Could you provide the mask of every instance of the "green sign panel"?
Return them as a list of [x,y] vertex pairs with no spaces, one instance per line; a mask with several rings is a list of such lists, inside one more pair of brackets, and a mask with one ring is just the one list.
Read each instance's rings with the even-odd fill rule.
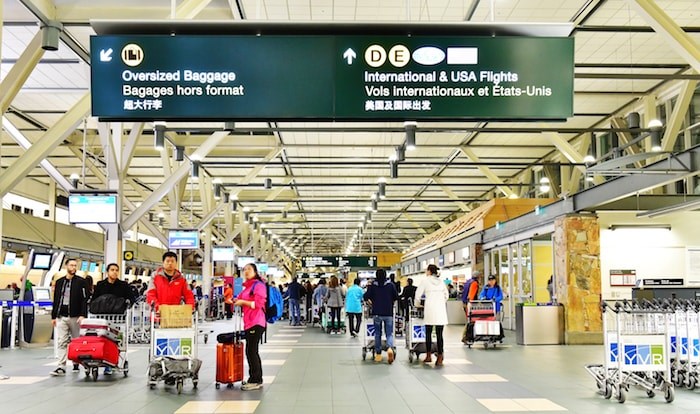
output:
[[345,267],[368,268],[373,268],[377,267],[377,256],[307,256],[302,258],[302,267],[306,268],[327,267]]
[[93,115],[103,119],[124,120],[274,120],[279,119],[362,120],[483,119],[564,119],[573,115],[573,39],[529,37],[335,36],[150,36],[121,35],[91,37],[92,103]]

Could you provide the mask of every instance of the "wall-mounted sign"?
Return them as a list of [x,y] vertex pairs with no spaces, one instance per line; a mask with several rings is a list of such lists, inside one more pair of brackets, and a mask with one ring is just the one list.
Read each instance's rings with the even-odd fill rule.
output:
[[219,120],[231,119],[270,120],[280,119],[377,120],[495,119],[561,120],[573,116],[574,40],[566,37],[402,36],[370,35],[264,35],[260,36],[232,35],[112,35],[91,37],[91,80],[92,114],[102,119],[123,120]]
[[645,286],[682,286],[684,283],[684,279],[680,278],[662,278],[658,279],[644,279],[642,284]]
[[610,272],[610,286],[635,286],[637,281],[636,270],[612,270],[611,268]]
[[302,267],[306,268],[323,267],[339,267],[372,268],[377,267],[378,260],[377,256],[307,256],[302,258]]
[[134,252],[132,251],[124,251],[123,255],[123,259],[126,261],[130,261],[134,259]]

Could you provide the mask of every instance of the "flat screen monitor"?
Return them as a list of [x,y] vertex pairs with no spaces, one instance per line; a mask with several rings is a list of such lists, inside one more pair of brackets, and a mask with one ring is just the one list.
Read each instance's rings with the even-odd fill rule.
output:
[[235,261],[235,251],[233,247],[212,247],[212,260],[216,262],[231,262]]
[[100,224],[117,223],[117,196],[114,194],[73,194],[69,196],[69,223],[82,223],[86,224],[95,223]]
[[195,249],[199,248],[199,230],[193,230],[171,229],[168,235],[168,249]]
[[277,275],[278,273],[278,268],[276,267],[268,267],[267,270],[267,274],[270,275]]
[[255,263],[255,258],[253,257],[244,256],[238,258],[237,263],[238,268],[241,269],[246,265],[250,263]]
[[16,258],[16,254],[17,253],[8,251],[9,252],[6,252],[4,260],[4,265],[11,266],[13,266],[15,263]]
[[14,298],[14,290],[12,289],[0,289],[0,301],[4,302],[7,301],[12,301]]
[[94,262],[92,263],[90,263],[89,271],[93,273],[96,272],[97,272],[98,267],[98,263]]
[[80,270],[84,272],[87,272],[89,267],[89,263],[90,262],[82,260],[84,261],[81,261],[81,266]]
[[49,301],[51,300],[50,295],[50,290],[47,288],[34,288],[34,300],[37,301]]
[[31,265],[31,269],[44,270],[49,270],[51,265],[52,257],[52,253],[34,253]]
[[268,263],[258,263],[257,266],[258,272],[267,274],[269,266]]

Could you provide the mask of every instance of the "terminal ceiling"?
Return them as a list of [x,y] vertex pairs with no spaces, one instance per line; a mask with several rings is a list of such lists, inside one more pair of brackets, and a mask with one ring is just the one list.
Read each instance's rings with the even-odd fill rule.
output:
[[[623,117],[648,94],[659,94],[683,82],[678,75],[690,73],[690,64],[624,0],[494,0],[496,22],[573,22],[575,40],[575,81],[574,116],[563,123],[458,122],[418,124],[417,150],[406,153],[406,161],[400,164],[398,178],[390,179],[388,159],[405,140],[402,123],[320,122],[236,123],[236,130],[205,158],[199,182],[183,181],[178,223],[174,223],[167,199],[151,209],[153,224],[158,226],[158,213],[164,213],[162,228],[196,225],[218,201],[213,200],[213,180],[218,178],[228,192],[238,193],[239,213],[244,207],[297,256],[307,253],[343,253],[365,219],[379,179],[387,178],[386,199],[378,200],[378,212],[373,212],[353,253],[405,250],[414,242],[485,201],[495,197],[557,197],[576,191],[576,187],[555,188],[548,194],[540,194],[534,176],[562,173],[559,165],[573,162],[555,147],[554,138],[568,142],[581,154],[585,153],[591,134],[610,127],[612,117]],[[31,143],[37,140],[89,91],[89,37],[94,34],[89,19],[170,19],[170,0],[91,1],[87,0],[4,0],[2,43],[2,75],[3,79],[38,32],[41,21],[52,15],[65,26],[59,51],[45,53],[11,103],[6,117]],[[321,21],[371,21],[490,22],[491,0],[199,0],[178,2],[180,17],[201,20]],[[168,177],[164,165],[177,166],[172,159],[173,145],[183,146],[189,155],[214,131],[223,129],[223,123],[169,123],[166,151],[160,153],[153,148],[153,124],[145,123],[142,128],[124,185],[124,195],[137,206]],[[105,160],[95,120],[89,118],[46,158],[65,177],[78,173],[83,188],[104,189]],[[699,44],[700,14],[695,0],[657,0],[657,4]],[[45,186],[53,179],[38,165],[15,191],[45,202]],[[25,152],[6,131],[3,135],[0,162],[4,170]],[[239,218],[228,216],[228,207],[212,221],[221,242]],[[265,178],[272,179],[272,189],[264,189]],[[123,125],[126,135],[133,127],[129,122]]]

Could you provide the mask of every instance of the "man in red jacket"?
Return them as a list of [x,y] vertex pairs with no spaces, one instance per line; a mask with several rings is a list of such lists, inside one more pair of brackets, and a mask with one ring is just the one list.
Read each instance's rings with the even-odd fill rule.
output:
[[184,304],[189,304],[194,308],[194,296],[187,283],[180,272],[177,268],[177,255],[170,251],[163,254],[163,266],[157,269],[151,279],[147,295],[147,303],[151,304],[155,304],[156,311],[160,305],[180,305],[184,299]]

